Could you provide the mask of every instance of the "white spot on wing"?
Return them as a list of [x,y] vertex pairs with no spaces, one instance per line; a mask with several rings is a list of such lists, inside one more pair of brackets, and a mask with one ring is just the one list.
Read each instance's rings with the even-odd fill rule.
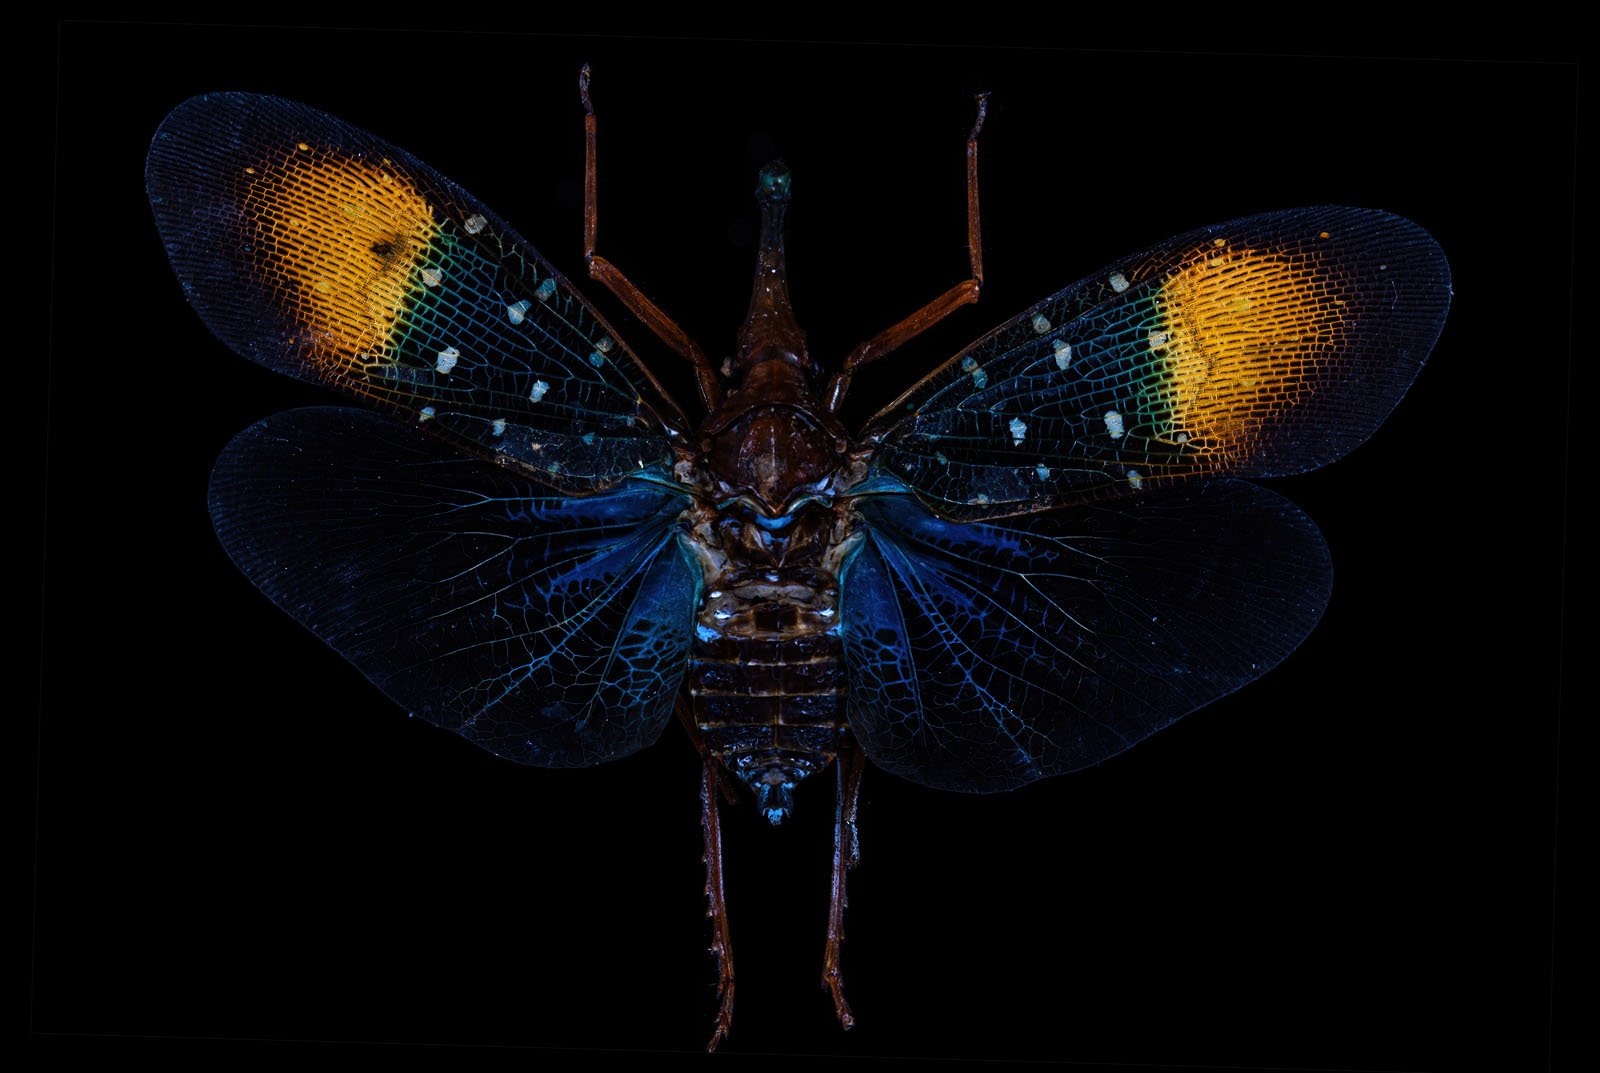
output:
[[556,284],[554,278],[547,278],[535,289],[535,297],[542,302],[548,302],[554,294],[556,290]]
[[980,390],[986,387],[988,378],[986,373],[975,359],[969,356],[963,359],[961,365],[962,370],[970,374],[975,386]]
[[1127,478],[1130,485],[1135,491],[1143,489],[1143,478],[1137,469],[1130,469],[1127,473]]
[[475,213],[467,218],[463,223],[464,228],[468,234],[475,235],[483,231],[486,226],[488,221],[483,215]]
[[434,406],[425,406],[420,412],[419,421],[426,421],[434,417],[436,412]]
[[492,424],[492,429],[495,436],[503,435],[508,422],[503,418],[498,418]]
[[1115,292],[1120,293],[1128,289],[1129,283],[1126,277],[1120,272],[1113,272],[1108,279],[1109,284]]
[[1035,473],[1040,480],[1045,480],[1049,478],[1051,474],[1051,469],[1042,463],[1036,465]]
[[421,270],[420,275],[422,280],[427,287],[437,287],[442,281],[442,273],[430,267]]
[[1114,409],[1105,412],[1103,419],[1108,435],[1114,439],[1123,437],[1125,430],[1122,415]]
[[1026,423],[1019,418],[1013,418],[1009,423],[1009,430],[1012,436],[1014,445],[1021,443],[1025,435],[1027,427]]
[[1152,349],[1156,349],[1165,346],[1168,341],[1168,337],[1166,333],[1162,331],[1150,331],[1148,338],[1149,345]]
[[1066,370],[1072,358],[1071,344],[1063,340],[1057,340],[1054,345],[1054,351],[1055,361],[1059,369]]
[[535,402],[539,402],[549,390],[550,385],[541,379],[536,381],[532,387],[529,397],[530,401]]
[[1038,334],[1045,334],[1051,329],[1051,322],[1042,314],[1035,314],[1031,320],[1031,328]]
[[436,362],[436,371],[441,374],[448,374],[456,366],[460,357],[460,351],[454,347],[448,347],[438,352]]
[[602,336],[594,345],[596,350],[603,354],[609,353],[613,345],[613,340],[608,336]]
[[507,315],[512,325],[522,324],[531,305],[528,300],[522,299],[507,308]]

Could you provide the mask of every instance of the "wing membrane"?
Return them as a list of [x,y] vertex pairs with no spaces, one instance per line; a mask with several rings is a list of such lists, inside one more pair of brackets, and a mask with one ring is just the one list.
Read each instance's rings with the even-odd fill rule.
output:
[[882,494],[859,500],[863,540],[842,571],[842,635],[847,659],[849,725],[875,763],[914,781],[939,788],[978,792],[1001,790],[1099,762],[1264,673],[1293,651],[1319,620],[1331,587],[1331,567],[1321,533],[1300,510],[1276,494],[1245,482],[1224,479],[1124,500],[964,525],[939,518],[912,494]]
[[568,491],[589,492],[667,458],[667,424],[682,425],[677,409],[592,307],[508,225],[465,191],[409,154],[325,113],[285,100],[242,94],[215,94],[186,101],[165,120],[151,146],[145,176],[158,227],[185,293],[212,331],[236,351],[269,368],[335,388],[427,425],[432,432]]
[[385,417],[348,409],[293,410],[258,423],[232,440],[213,472],[209,503],[218,535],[233,561],[267,596],[351,662],[385,693],[412,712],[510,760],[550,767],[587,765],[629,754],[655,741],[669,717],[687,664],[699,579],[673,535],[686,497],[664,484],[630,478],[609,492],[577,500],[557,495],[509,471],[468,459]]
[[868,433],[879,440],[877,463],[952,517],[994,517],[1133,493],[1197,475],[1277,476],[1318,468],[1363,442],[1382,422],[1417,375],[1442,326],[1450,298],[1449,266],[1435,240],[1410,221],[1371,209],[1314,208],[1256,216],[1179,236],[1077,283],[995,330],[919,383],[874,419]]

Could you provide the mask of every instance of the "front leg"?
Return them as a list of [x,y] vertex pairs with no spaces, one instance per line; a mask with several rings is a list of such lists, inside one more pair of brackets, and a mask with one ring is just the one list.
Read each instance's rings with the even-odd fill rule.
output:
[[603,284],[666,345],[689,361],[694,369],[699,393],[708,412],[715,409],[721,398],[721,386],[715,369],[701,348],[663,311],[646,297],[618,268],[596,253],[597,233],[597,121],[589,94],[591,70],[586,63],[580,71],[580,94],[585,116],[584,242],[586,261],[591,278]]
[[986,116],[987,92],[977,96],[977,114],[966,143],[966,178],[967,240],[971,275],[906,318],[858,346],[848,354],[841,368],[830,381],[824,393],[824,403],[829,413],[836,414],[840,411],[856,370],[885,356],[943,320],[960,307],[977,301],[983,281],[982,249],[978,184],[978,139]]

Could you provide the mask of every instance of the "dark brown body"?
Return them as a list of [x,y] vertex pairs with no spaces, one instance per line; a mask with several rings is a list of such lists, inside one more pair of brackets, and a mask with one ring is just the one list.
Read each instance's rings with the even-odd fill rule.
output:
[[822,977],[843,1028],[853,1025],[839,970],[846,874],[856,861],[855,813],[863,760],[846,724],[844,651],[839,633],[839,570],[859,540],[851,533],[850,492],[864,477],[866,451],[856,451],[837,416],[856,369],[888,354],[956,309],[977,299],[982,280],[977,191],[977,139],[984,117],[984,95],[967,142],[967,238],[972,274],[925,306],[852,350],[829,377],[812,362],[788,298],[783,237],[791,174],[777,161],[761,169],[756,192],[763,219],[752,301],[734,354],[717,369],[703,350],[596,249],[596,121],[588,94],[589,70],[584,67],[579,84],[586,114],[585,247],[590,276],[609,287],[663,342],[690,362],[707,416],[696,436],[679,436],[675,479],[699,493],[686,521],[692,531],[682,543],[698,558],[703,586],[688,674],[688,704],[679,708],[701,754],[707,896],[719,973],[719,1009],[708,1049],[714,1049],[732,1025],[734,974],[722,878],[719,800],[730,772],[751,791],[766,818],[775,825],[789,817],[796,784],[837,764],[831,897]]
[[706,562],[706,596],[699,612],[689,674],[692,716],[707,749],[753,791],[767,818],[776,824],[788,815],[791,789],[804,778],[827,768],[839,751],[846,735],[842,651],[837,629],[838,581],[822,554],[826,544],[822,534],[833,529],[832,509],[813,502],[804,506],[777,528],[762,528],[760,515],[741,504],[706,521],[721,536],[725,557],[718,563]]
[[793,787],[832,763],[846,741],[842,647],[838,634],[838,564],[842,559],[845,520],[834,505],[849,447],[843,428],[821,403],[819,378],[788,305],[781,236],[789,173],[776,163],[763,170],[758,192],[763,214],[763,239],[750,312],[726,371],[736,384],[703,425],[696,468],[716,503],[699,509],[692,543],[701,559],[704,587],[689,675],[690,711],[707,751],[751,789],[768,820],[777,824],[789,815]]
[[[839,752],[846,735],[842,650],[838,630],[838,564],[843,559],[845,519],[831,500],[843,453],[821,427],[813,392],[800,395],[801,404],[779,402],[768,392],[736,392],[728,401],[743,411],[714,442],[707,465],[717,486],[734,495],[700,514],[692,541],[702,561],[705,596],[698,614],[689,680],[692,715],[707,749],[755,793],[758,804],[771,822],[779,823],[789,814],[791,790],[801,779],[825,769]],[[751,380],[774,385],[781,378],[756,376],[773,365],[756,365]]]

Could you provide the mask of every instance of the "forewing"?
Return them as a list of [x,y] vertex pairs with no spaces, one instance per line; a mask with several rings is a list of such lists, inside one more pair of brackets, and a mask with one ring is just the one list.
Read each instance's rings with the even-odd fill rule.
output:
[[1315,207],[1256,216],[1179,236],[1073,285],[987,335],[907,392],[869,424],[878,464],[952,517],[994,517],[1129,494],[1198,475],[1277,476],[1318,468],[1358,445],[1377,428],[1410,386],[1441,330],[1451,296],[1448,262],[1433,238],[1411,221],[1375,210]]
[[233,439],[214,468],[209,501],[218,536],[235,563],[269,598],[346,658],[407,710],[509,759],[549,767],[586,765],[627,755],[655,741],[668,719],[687,664],[699,579],[674,535],[686,499],[669,484],[629,478],[607,493],[579,499],[563,497],[511,471],[468,459],[402,425],[362,411],[326,408],[291,411],[260,422]]
[[169,114],[153,141],[147,161],[147,186],[160,234],[189,299],[211,330],[237,352],[275,370],[333,387],[427,426],[436,434],[568,491],[593,491],[667,457],[667,424],[680,424],[676,408],[591,306],[503,221],[461,188],[405,152],[335,118],[284,99],[231,93],[194,97]]
[[1293,650],[1316,624],[1327,602],[1332,575],[1325,544],[1315,525],[1297,507],[1262,487],[1227,479],[1127,499],[966,525],[942,519],[911,494],[873,495],[859,501],[861,542],[842,570],[842,634],[848,670],[848,719],[852,731],[878,765],[930,787],[977,792],[1000,790],[1100,762],[1269,670]]

